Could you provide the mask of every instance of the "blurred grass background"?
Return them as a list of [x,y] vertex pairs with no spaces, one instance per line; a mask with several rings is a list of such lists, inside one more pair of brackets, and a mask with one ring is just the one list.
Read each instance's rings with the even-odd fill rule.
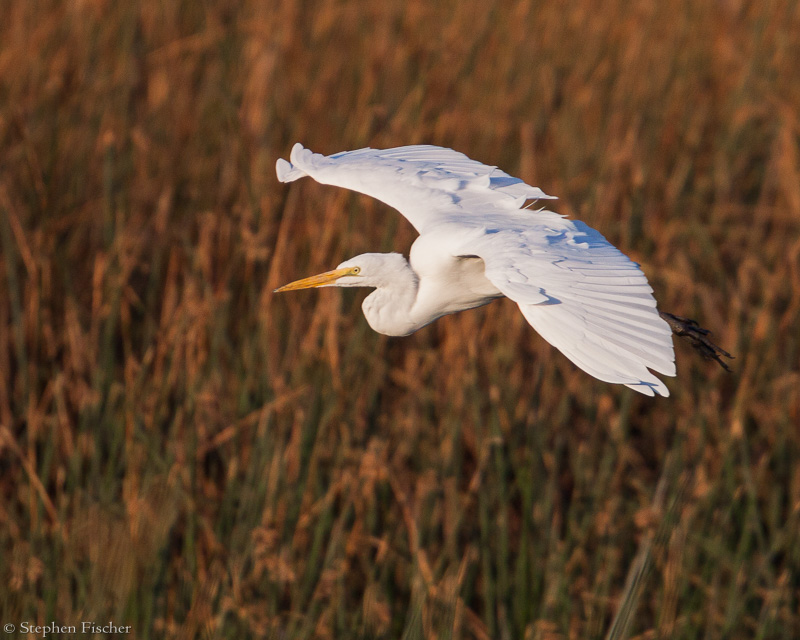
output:
[[[85,619],[131,625],[137,638],[673,638],[796,638],[800,629],[800,11],[792,0],[532,2],[313,0],[143,2],[8,0],[0,2],[0,548],[0,619],[76,624]],[[698,318],[736,358],[732,376],[677,344],[679,376],[667,381],[673,397],[653,400],[589,378],[538,338],[509,300],[444,319],[406,339],[373,334],[359,311],[364,292],[327,290],[272,296],[272,288],[365,251],[407,250],[415,236],[409,224],[378,202],[311,182],[277,184],[273,165],[297,140],[320,152],[426,142],[453,147],[560,196],[556,210],[585,220],[643,265],[663,310]]]

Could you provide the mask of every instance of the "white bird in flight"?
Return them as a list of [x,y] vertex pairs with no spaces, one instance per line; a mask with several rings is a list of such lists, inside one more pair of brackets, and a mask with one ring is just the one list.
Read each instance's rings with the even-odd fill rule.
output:
[[399,253],[366,253],[347,260],[333,270],[287,284],[275,292],[327,286],[375,288],[362,304],[365,317],[374,331],[393,336],[409,335],[442,316],[486,304],[503,295],[513,300],[536,331],[581,369],[604,382],[622,384],[648,396],[669,396],[667,386],[648,369],[670,377],[676,374],[671,326],[659,315],[652,290],[639,266],[586,224],[543,209],[528,208],[535,201],[554,198],[495,167],[482,164],[448,148],[426,145],[407,146],[383,150],[368,148],[325,156],[311,152],[298,143],[292,149],[289,162],[279,158],[276,168],[279,181],[290,182],[308,175],[318,182],[347,188],[373,197],[397,209],[421,234],[412,245],[408,261]]

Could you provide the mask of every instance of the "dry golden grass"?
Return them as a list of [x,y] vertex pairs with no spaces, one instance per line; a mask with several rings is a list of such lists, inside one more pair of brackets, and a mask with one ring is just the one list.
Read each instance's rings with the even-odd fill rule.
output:
[[[75,624],[86,619],[132,625],[136,638],[602,638],[795,638],[800,630],[800,10],[794,1],[483,2],[372,0],[153,2],[0,2],[0,590],[0,621]],[[297,140],[320,152],[424,142],[451,146],[561,196],[556,210],[582,218],[643,264],[663,309],[700,319],[736,357],[732,376],[700,360],[681,344],[671,398],[654,400],[590,379],[538,338],[509,301],[444,319],[404,340],[375,335],[360,315],[361,292],[320,291],[273,297],[272,288],[367,250],[407,249],[414,237],[411,226],[378,202],[306,181],[287,186],[276,182],[273,163]]]

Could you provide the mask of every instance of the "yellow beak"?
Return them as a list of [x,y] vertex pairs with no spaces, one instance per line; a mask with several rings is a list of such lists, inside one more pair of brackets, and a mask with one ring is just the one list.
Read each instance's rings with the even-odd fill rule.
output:
[[354,267],[349,267],[330,271],[292,282],[279,288],[274,290],[274,292],[282,292],[309,288],[313,288],[332,284],[341,277],[349,275],[354,275]]

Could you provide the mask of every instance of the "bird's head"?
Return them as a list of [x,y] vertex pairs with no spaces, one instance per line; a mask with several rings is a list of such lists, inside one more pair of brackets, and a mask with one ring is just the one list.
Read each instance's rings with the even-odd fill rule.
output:
[[289,283],[275,290],[277,292],[332,286],[343,287],[380,287],[394,280],[394,273],[409,270],[408,262],[402,255],[395,253],[386,254],[378,253],[367,253],[355,257],[341,263],[336,269]]

